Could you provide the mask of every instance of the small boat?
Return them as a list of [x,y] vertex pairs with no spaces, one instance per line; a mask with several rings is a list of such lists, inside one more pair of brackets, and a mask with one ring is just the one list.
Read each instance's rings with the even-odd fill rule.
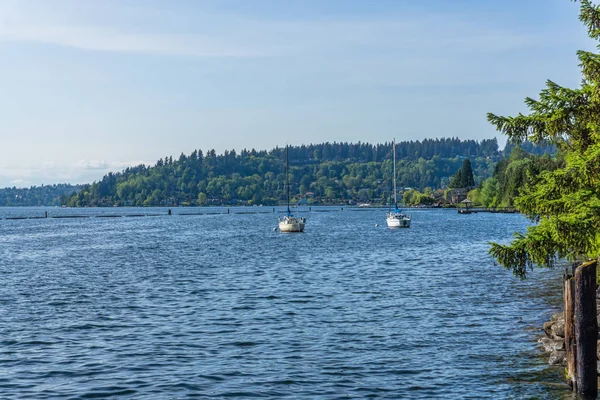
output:
[[299,232],[303,232],[304,230],[306,218],[302,218],[296,217],[288,211],[288,214],[279,218],[279,228],[280,232],[286,233]]
[[293,215],[290,209],[290,196],[289,173],[289,153],[287,145],[286,147],[286,169],[287,201],[287,211],[286,215],[279,217],[279,223],[278,225],[280,232],[284,233],[303,232],[305,226],[306,218],[300,218]]
[[389,228],[409,228],[411,223],[411,216],[403,213],[402,210],[398,209],[397,202],[396,174],[396,158],[395,141],[394,137],[393,146],[393,178],[394,206],[394,210],[390,210],[386,215],[386,223]]

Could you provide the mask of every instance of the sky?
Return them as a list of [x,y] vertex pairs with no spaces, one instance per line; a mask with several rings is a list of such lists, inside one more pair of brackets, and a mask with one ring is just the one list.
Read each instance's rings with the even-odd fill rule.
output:
[[327,142],[384,142],[443,137],[480,140],[497,136],[501,145],[506,141],[486,120],[487,111],[506,116],[528,111],[522,102],[526,96],[536,97],[548,78],[569,88],[578,86],[581,78],[576,53],[577,49],[596,50],[578,19],[578,4],[567,0],[174,0],[0,0],[0,187],[63,183],[91,183],[110,171],[118,171],[130,165],[153,164],[160,158],[200,150],[269,149],[279,146]]

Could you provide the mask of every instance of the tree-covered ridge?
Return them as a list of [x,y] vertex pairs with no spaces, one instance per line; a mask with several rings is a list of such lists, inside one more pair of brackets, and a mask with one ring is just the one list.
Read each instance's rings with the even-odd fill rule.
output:
[[[108,174],[100,181],[84,187],[63,203],[70,206],[97,206],[120,205],[150,206],[159,205],[254,204],[276,204],[284,199],[285,165],[285,147],[278,147],[270,151],[242,150],[239,154],[233,149],[218,156],[213,149],[205,153],[196,149],[189,155],[182,154],[175,160],[171,156],[159,159],[153,167],[143,165]],[[388,197],[391,186],[392,162],[392,143],[374,144],[360,143],[329,143],[294,146],[289,147],[290,178],[294,200],[305,199],[310,202],[337,202],[350,200],[379,202]],[[481,180],[491,175],[495,164],[501,157],[496,138],[480,141],[441,138],[397,143],[397,181],[400,186],[421,189],[442,187],[463,163],[465,158],[471,158],[475,180]]]
[[73,192],[77,192],[81,189],[81,185],[59,184],[51,185],[33,186],[29,188],[16,188],[16,187],[0,189],[0,206],[57,206],[64,202],[70,197]]

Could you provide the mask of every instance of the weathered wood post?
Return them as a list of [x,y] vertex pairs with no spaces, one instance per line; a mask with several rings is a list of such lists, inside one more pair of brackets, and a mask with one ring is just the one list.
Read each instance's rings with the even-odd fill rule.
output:
[[576,391],[576,345],[574,327],[574,304],[575,282],[572,271],[566,271],[564,278],[564,305],[565,327],[565,340],[566,362],[567,364],[566,368],[568,384]]
[[576,353],[575,357],[576,371],[575,390],[579,393],[589,396],[596,396],[598,391],[597,374],[597,349],[598,331],[596,311],[596,261],[590,261],[579,266],[575,271],[574,316],[574,329],[576,344]]

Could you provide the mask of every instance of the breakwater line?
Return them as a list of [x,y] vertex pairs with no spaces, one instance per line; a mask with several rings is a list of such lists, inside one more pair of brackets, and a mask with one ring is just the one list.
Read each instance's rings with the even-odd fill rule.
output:
[[[82,210],[102,210],[102,208],[78,208],[56,211],[52,212],[47,210],[34,214],[27,213],[25,208],[21,208],[21,213],[13,215],[0,215],[0,220],[25,220],[48,219],[80,219],[111,218],[157,217],[174,216],[192,216],[215,215],[249,215],[264,214],[285,213],[286,209],[282,207],[270,207],[266,210],[249,210],[246,208],[228,207],[230,208],[220,208],[215,210],[205,209],[201,211],[190,211],[180,208],[171,208],[158,211],[140,212],[138,208],[135,212],[126,212],[96,213],[82,212]],[[381,208],[373,208],[367,209],[363,208],[341,207],[307,207],[300,209],[294,209],[293,213],[322,213],[352,211],[370,211],[381,210]]]
[[[30,207],[8,207],[0,208],[6,212],[0,214],[0,221],[5,220],[75,219],[160,217],[173,216],[204,216],[227,215],[250,215],[283,213],[287,211],[286,206],[264,207],[242,207],[153,207],[118,207],[114,209],[103,207],[65,208]],[[292,208],[292,212],[297,214],[316,213],[364,212],[382,212],[390,209],[386,206],[380,206],[362,207],[349,205],[351,206],[309,206]],[[506,213],[510,214],[517,213],[514,209],[483,209],[475,208],[467,210],[458,208],[458,214],[497,213]],[[420,212],[433,209],[456,212],[457,208],[406,207],[402,207],[410,212]]]

